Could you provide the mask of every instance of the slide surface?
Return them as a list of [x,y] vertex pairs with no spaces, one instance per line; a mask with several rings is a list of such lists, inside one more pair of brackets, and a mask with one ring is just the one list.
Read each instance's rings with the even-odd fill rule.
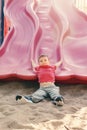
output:
[[63,64],[56,70],[56,80],[61,82],[82,83],[87,83],[87,15],[82,12],[75,7],[73,3],[73,0],[6,0],[5,6],[4,9],[5,15],[10,19],[11,23],[11,28],[7,35],[6,36],[2,45],[0,48],[0,79],[6,79],[15,78],[27,80],[32,80],[37,78],[35,73],[33,72],[31,64],[31,59],[33,59],[37,64],[39,55],[44,54],[48,55],[52,64],[54,64],[60,60],[61,59],[63,60]]

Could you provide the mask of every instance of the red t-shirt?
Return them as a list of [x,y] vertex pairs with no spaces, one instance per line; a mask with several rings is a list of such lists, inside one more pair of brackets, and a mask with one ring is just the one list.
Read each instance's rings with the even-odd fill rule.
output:
[[47,82],[55,82],[55,72],[56,66],[44,65],[45,66],[41,66],[35,67],[35,69],[37,73],[38,79],[40,83]]

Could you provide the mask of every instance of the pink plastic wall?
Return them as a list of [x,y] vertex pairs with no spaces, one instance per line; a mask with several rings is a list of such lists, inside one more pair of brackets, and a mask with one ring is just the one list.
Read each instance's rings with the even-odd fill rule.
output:
[[57,62],[61,59],[63,60],[63,64],[57,69],[56,74],[56,80],[60,81],[61,82],[69,82],[73,83],[76,82],[83,83],[87,83],[87,15],[83,13],[77,9],[75,7],[72,0],[6,0],[4,11],[7,16],[11,22],[11,29],[4,40],[4,41],[0,49],[0,79],[12,78],[17,78],[21,79],[32,80],[37,78],[35,73],[33,72],[31,64],[31,59],[35,60],[36,64],[38,60],[38,56],[41,54],[46,54],[50,57],[51,64],[55,64]]

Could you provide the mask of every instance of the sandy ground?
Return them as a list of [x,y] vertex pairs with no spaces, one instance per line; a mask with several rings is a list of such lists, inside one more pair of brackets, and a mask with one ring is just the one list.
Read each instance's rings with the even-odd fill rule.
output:
[[17,94],[26,95],[27,95],[35,91],[38,87],[37,88],[38,84],[36,82],[22,81],[9,81],[1,82],[0,80],[0,130],[87,130],[87,85],[80,85],[82,84],[74,85],[63,85],[65,84],[60,85],[61,93],[64,97],[65,99],[65,103],[63,107],[59,107],[54,105],[48,100],[46,100],[37,104],[29,103],[17,102],[15,101],[15,97]]

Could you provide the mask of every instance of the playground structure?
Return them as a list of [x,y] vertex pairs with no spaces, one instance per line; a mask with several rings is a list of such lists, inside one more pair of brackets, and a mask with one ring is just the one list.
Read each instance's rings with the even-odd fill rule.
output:
[[1,44],[0,53],[0,79],[16,78],[20,79],[29,80],[37,79],[36,74],[32,71],[31,60],[31,59],[35,60],[36,64],[38,61],[38,56],[41,54],[45,54],[49,56],[52,65],[53,64],[62,59],[63,60],[63,64],[57,69],[56,74],[56,80],[60,82],[75,83],[87,83],[87,71],[86,73],[87,67],[87,27],[86,29],[87,23],[87,18],[86,14],[76,8],[73,3],[73,0],[19,0],[6,0],[4,9],[6,17],[8,18],[11,23],[11,27],[9,32],[7,33],[2,45]]
[[[2,30],[5,30],[2,32],[1,37],[2,37],[2,39],[0,40],[0,43],[3,43],[3,38],[5,38],[6,35],[6,36],[10,28],[11,24],[10,20],[6,16],[5,17],[3,17],[4,16],[4,11],[3,11],[3,8],[4,8],[4,3],[5,1],[4,0],[0,0],[0,2],[1,4],[0,5],[1,5],[1,11],[0,12],[1,12],[1,17],[2,17]],[[75,0],[73,1],[74,5],[79,9],[85,13],[87,13],[87,0]],[[3,29],[4,28],[4,29]]]
[[3,41],[4,35],[4,11],[3,13],[4,0],[0,0],[0,46]]

